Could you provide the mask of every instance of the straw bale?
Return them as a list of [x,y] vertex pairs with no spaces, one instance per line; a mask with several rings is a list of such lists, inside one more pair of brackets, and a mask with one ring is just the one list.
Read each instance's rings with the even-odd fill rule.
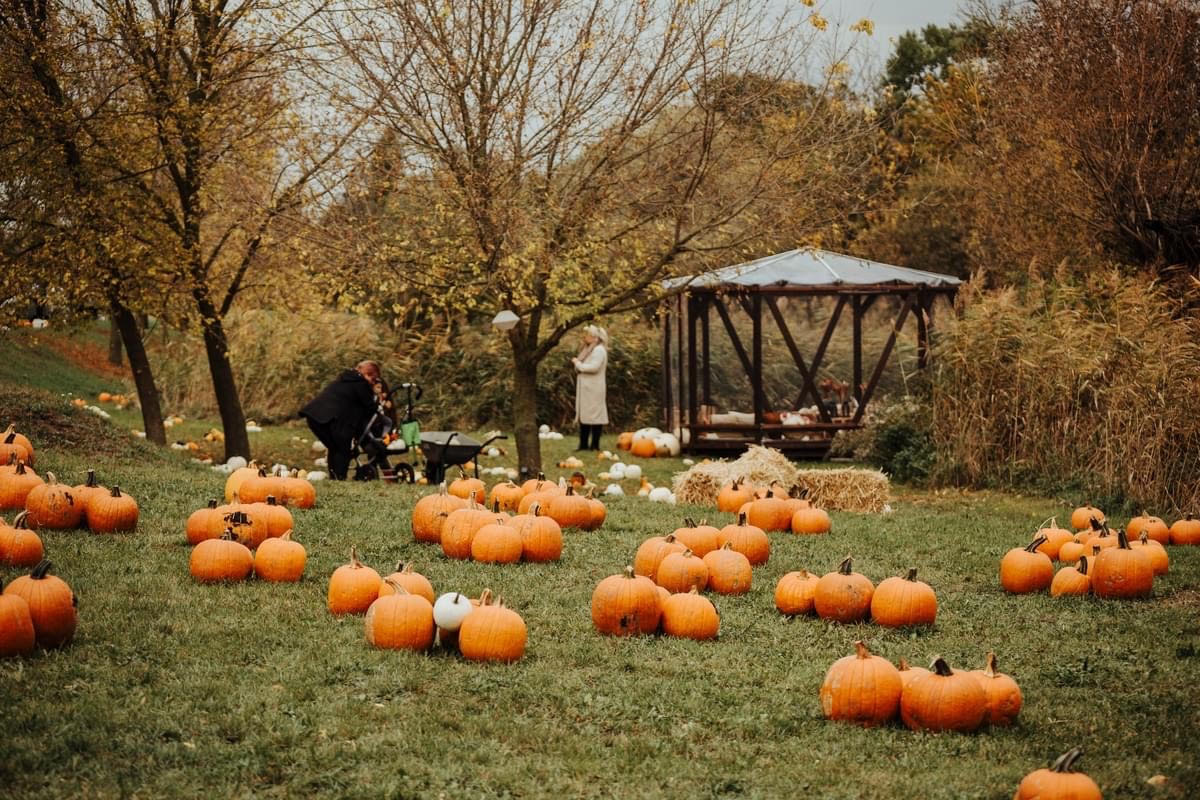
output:
[[815,469],[799,470],[796,483],[809,491],[808,497],[814,505],[829,510],[876,513],[884,511],[889,499],[889,481],[884,473],[877,470],[850,468],[836,469]]
[[812,469],[798,470],[780,451],[752,445],[745,455],[734,461],[704,461],[673,477],[673,490],[679,503],[714,506],[721,488],[732,480],[741,478],[755,485],[768,485],[775,481],[789,487],[795,484],[808,489],[808,497],[815,505],[829,510],[876,513],[884,511],[889,499],[889,482],[885,474],[877,470],[845,468],[839,469]]

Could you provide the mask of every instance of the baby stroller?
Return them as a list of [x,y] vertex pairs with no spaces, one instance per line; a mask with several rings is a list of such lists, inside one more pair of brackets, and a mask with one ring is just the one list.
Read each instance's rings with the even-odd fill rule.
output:
[[[368,421],[361,435],[352,443],[351,464],[354,479],[363,481],[381,479],[391,482],[415,483],[415,466],[402,458],[420,446],[420,427],[414,415],[414,406],[424,392],[418,384],[404,383],[379,397],[375,412]],[[402,391],[406,392],[405,414],[398,426],[394,425],[389,407],[395,407],[395,396]]]

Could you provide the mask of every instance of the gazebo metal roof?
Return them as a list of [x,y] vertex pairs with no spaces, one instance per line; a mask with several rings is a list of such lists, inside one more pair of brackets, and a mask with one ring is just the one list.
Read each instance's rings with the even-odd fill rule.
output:
[[881,263],[819,249],[796,249],[697,275],[664,280],[664,286],[671,289],[686,286],[697,289],[736,288],[801,287],[822,287],[892,285],[903,285],[923,287],[956,287],[962,282],[952,276]]

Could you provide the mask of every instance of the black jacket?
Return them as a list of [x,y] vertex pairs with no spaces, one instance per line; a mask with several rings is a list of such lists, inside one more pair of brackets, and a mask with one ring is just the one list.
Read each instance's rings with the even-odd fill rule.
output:
[[320,394],[300,411],[300,415],[318,423],[327,424],[336,419],[338,429],[360,432],[375,411],[377,404],[376,396],[370,382],[355,370],[346,370],[336,379],[322,390]]

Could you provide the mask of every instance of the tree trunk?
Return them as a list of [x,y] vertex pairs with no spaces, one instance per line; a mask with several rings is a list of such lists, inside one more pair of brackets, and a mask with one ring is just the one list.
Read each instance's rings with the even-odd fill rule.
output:
[[122,332],[119,327],[115,315],[110,320],[110,330],[109,343],[108,362],[113,365],[117,366],[121,366],[123,362]]
[[246,419],[241,404],[231,363],[229,359],[227,342],[221,319],[206,294],[200,294],[197,298],[198,307],[203,319],[203,335],[215,396],[220,414],[225,441],[225,459],[235,456],[241,456],[247,459],[251,457],[249,438],[246,429]]
[[147,440],[164,447],[166,438],[160,399],[142,337],[134,314],[116,298],[110,298],[113,329],[119,332],[118,346],[122,343],[129,356],[130,365],[138,395]]
[[518,457],[518,470],[532,477],[542,470],[537,414],[537,378],[538,362],[528,355],[514,341],[513,346],[514,365],[513,376],[513,431]]

